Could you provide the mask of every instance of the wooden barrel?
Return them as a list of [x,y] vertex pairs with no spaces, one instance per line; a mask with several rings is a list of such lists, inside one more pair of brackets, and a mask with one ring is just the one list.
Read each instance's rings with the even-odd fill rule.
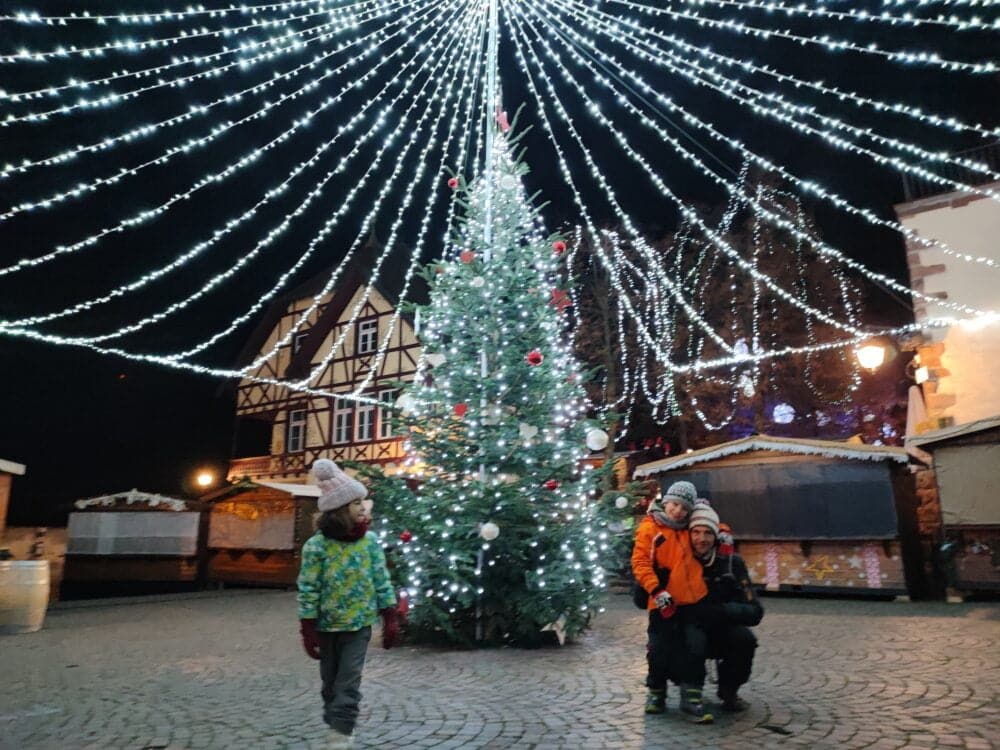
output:
[[41,629],[48,604],[50,583],[50,570],[48,561],[0,561],[0,634],[15,634],[35,632]]

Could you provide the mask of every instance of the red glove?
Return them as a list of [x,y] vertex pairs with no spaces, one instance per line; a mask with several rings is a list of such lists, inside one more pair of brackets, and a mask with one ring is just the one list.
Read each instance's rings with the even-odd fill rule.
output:
[[308,656],[315,660],[320,659],[320,646],[319,635],[316,627],[317,619],[300,619],[300,632],[304,649]]
[[379,611],[382,618],[382,638],[383,648],[388,650],[398,644],[400,637],[400,628],[398,612],[393,606]]

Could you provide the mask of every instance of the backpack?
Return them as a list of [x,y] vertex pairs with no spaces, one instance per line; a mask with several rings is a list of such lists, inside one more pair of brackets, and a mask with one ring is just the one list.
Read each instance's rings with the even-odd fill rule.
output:
[[[662,587],[665,587],[669,578],[670,569],[661,569],[657,566],[655,557],[658,547],[667,540],[662,534],[658,534],[654,539],[651,554],[651,560],[655,574],[656,573]],[[633,604],[638,608],[642,610],[648,609],[649,594],[635,578],[633,573],[633,580],[631,588],[631,595]]]

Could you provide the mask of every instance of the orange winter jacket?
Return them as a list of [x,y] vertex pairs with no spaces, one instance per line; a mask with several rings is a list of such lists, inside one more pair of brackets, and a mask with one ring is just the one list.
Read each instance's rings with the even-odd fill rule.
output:
[[[702,566],[694,557],[690,544],[689,533],[686,529],[678,530],[658,525],[650,516],[646,516],[637,528],[631,561],[633,573],[641,586],[650,594],[662,588],[652,563],[654,551],[657,569],[670,571],[667,589],[677,605],[695,604],[707,595]],[[654,548],[656,536],[663,536],[665,540]],[[651,597],[647,609],[656,608]]]

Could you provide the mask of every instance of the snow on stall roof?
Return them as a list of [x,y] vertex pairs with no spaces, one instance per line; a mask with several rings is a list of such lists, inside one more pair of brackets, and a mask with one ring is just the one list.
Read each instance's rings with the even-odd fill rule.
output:
[[319,497],[321,493],[318,486],[309,484],[285,483],[257,480],[251,480],[256,484],[289,493],[294,496],[305,497]]
[[26,466],[22,464],[0,458],[0,472],[3,472],[14,475],[24,475],[26,470]]
[[928,445],[962,437],[995,428],[1000,427],[1000,415],[982,419],[928,432],[913,436],[907,440],[907,445],[920,446]]
[[636,478],[648,476],[740,453],[757,450],[768,450],[786,453],[858,460],[877,461],[889,460],[907,464],[908,456],[904,448],[809,439],[785,438],[757,435],[637,466],[634,472]]
[[189,509],[189,503],[184,500],[151,493],[141,492],[134,488],[131,490],[87,499],[79,500],[74,503],[74,508],[83,509],[94,507],[113,507],[120,504],[132,505],[138,503],[145,503],[152,507],[162,507],[174,511],[184,511]]

